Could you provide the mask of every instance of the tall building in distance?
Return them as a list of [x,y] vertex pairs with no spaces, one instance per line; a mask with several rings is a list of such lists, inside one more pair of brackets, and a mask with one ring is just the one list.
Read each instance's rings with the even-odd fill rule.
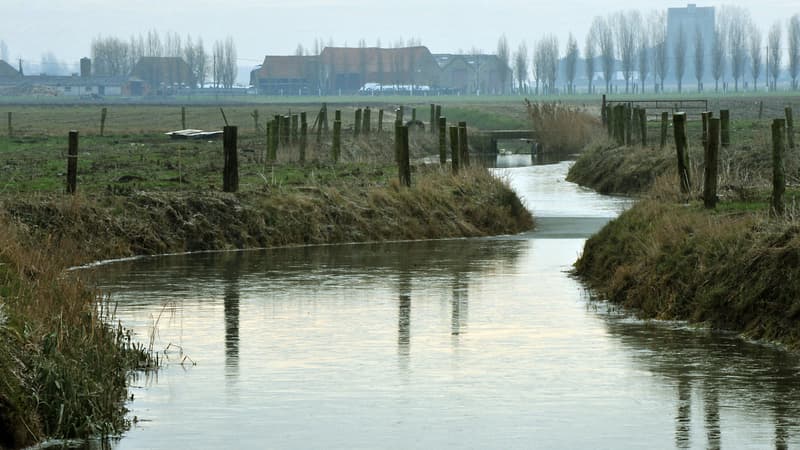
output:
[[676,51],[680,35],[683,34],[683,40],[685,47],[685,69],[683,75],[683,85],[689,85],[696,83],[695,68],[695,54],[696,42],[698,34],[702,40],[704,51],[704,69],[703,79],[710,79],[710,71],[711,51],[714,37],[715,21],[715,7],[698,7],[694,4],[689,4],[684,8],[667,8],[667,50],[670,60],[669,66],[671,75],[677,79],[675,71]]

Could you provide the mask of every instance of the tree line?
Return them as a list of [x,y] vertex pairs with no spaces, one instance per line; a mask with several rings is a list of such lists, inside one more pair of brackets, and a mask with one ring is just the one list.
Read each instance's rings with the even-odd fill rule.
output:
[[[549,34],[538,38],[531,51],[523,41],[512,56],[506,37],[500,36],[496,54],[505,67],[498,72],[506,85],[513,86],[520,93],[539,95],[562,92],[557,83],[561,83],[566,93],[577,93],[576,81],[579,60],[583,65],[587,92],[596,92],[595,80],[600,74],[606,93],[613,90],[615,77],[619,74],[624,82],[624,92],[647,92],[649,82],[654,93],[664,91],[665,79],[672,76],[680,93],[684,90],[684,81],[693,76],[698,91],[705,91],[704,80],[713,78],[715,91],[732,87],[737,92],[749,82],[751,89],[758,90],[758,80],[765,79],[768,90],[777,90],[778,80],[784,72],[791,80],[791,89],[799,89],[800,61],[800,14],[795,14],[786,21],[776,20],[765,35],[754,23],[747,9],[736,6],[724,6],[715,10],[715,24],[713,29],[685,29],[679,26],[669,37],[666,10],[653,11],[646,15],[634,10],[617,12],[594,18],[586,34],[582,55],[575,37],[570,33],[562,53],[557,37]],[[506,83],[512,76],[515,83]],[[690,67],[693,73],[686,73]]]
[[210,54],[206,49],[203,40],[200,36],[195,41],[189,34],[184,41],[177,33],[168,32],[162,37],[155,29],[143,34],[131,36],[127,41],[116,37],[97,37],[92,40],[91,45],[92,71],[95,76],[129,76],[142,57],[181,57],[188,65],[189,87],[204,87],[209,81],[213,87],[232,88],[238,72],[236,47],[232,37],[215,41]]

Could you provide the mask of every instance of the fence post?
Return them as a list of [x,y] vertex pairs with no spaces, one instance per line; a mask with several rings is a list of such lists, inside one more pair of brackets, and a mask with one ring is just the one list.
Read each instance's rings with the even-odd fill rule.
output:
[[449,129],[450,144],[451,150],[451,154],[452,170],[454,174],[459,172],[459,167],[459,128],[456,126],[450,126]]
[[185,106],[182,106],[181,109],[181,125],[183,130],[187,129],[186,128],[186,111]]
[[784,209],[785,175],[783,157],[785,149],[784,143],[785,119],[774,119],[772,125],[772,134],[773,150],[772,154],[773,166],[773,188],[771,198],[771,215],[778,216],[783,215]]
[[371,130],[371,111],[369,107],[366,107],[363,112],[363,119],[362,130],[363,134],[367,136],[370,134]]
[[613,138],[615,130],[614,125],[614,119],[613,112],[616,110],[609,105],[604,109],[605,119],[605,125],[607,130],[607,134],[609,138]]
[[354,134],[353,132],[354,137],[358,137],[360,135],[362,120],[362,110],[363,109],[359,108],[355,110],[354,130]]
[[787,106],[785,109],[786,126],[787,142],[786,146],[790,149],[794,149],[795,147],[793,132],[793,115],[792,108]]
[[665,111],[661,113],[661,127],[660,146],[662,150],[666,146],[669,122],[669,113]]
[[682,194],[688,194],[690,191],[691,183],[688,170],[687,157],[687,141],[685,125],[686,125],[686,113],[683,112],[673,113],[674,138],[676,146],[678,165],[678,173],[680,180],[680,186]]
[[601,121],[603,126],[606,126],[608,123],[608,116],[606,106],[607,108],[606,101],[606,95],[604,94],[602,95],[601,114]]
[[759,107],[758,118],[759,120],[762,119],[763,113],[763,109],[764,103],[763,105],[763,100],[760,100],[759,103]]
[[107,115],[107,108],[103,107],[101,111],[101,117],[100,132],[100,136],[104,136],[104,132],[106,119]]
[[[437,104],[435,107],[435,118],[438,125],[438,121],[440,117],[442,117],[442,106]],[[446,134],[446,129],[445,132]]]
[[306,154],[308,139],[308,130],[307,115],[305,111],[300,114],[300,138],[299,161],[301,164],[305,163],[306,158]]
[[709,112],[707,143],[707,150],[705,151],[704,188],[704,193],[703,195],[705,208],[710,209],[715,208],[717,201],[718,163],[718,159],[720,140],[720,119],[715,118],[711,118]]
[[254,131],[257,136],[259,129],[259,112],[256,108],[251,115],[252,118],[253,116],[254,122]]
[[290,129],[291,143],[292,145],[296,145],[298,141],[299,123],[299,118],[297,114],[292,114],[290,117],[290,121],[291,131]]
[[467,122],[458,122],[459,140],[458,138],[459,146],[459,154],[460,166],[465,168],[470,166],[467,133]]
[[446,117],[438,117],[438,129],[439,147],[439,151],[440,165],[445,166],[447,158],[446,137],[446,124],[447,122]]
[[400,183],[407,187],[411,187],[410,153],[409,155],[409,128],[406,126],[402,126],[398,128],[400,132],[399,136],[400,140],[400,157],[398,163]]
[[624,120],[625,124],[625,145],[628,146],[632,145],[632,108],[630,103],[628,103],[624,110],[625,118]]
[[338,109],[336,112],[336,118],[333,124],[333,136],[332,155],[334,163],[338,163],[339,161],[341,150],[341,117],[340,112]]
[[291,118],[288,114],[281,117],[281,133],[282,145],[286,146],[290,145],[291,141]]
[[727,148],[730,144],[730,110],[724,109],[720,111],[720,117],[721,139],[721,143],[722,147]]
[[271,130],[270,143],[269,160],[273,162],[277,160],[277,151],[279,146],[280,138],[280,128],[281,120],[279,115],[270,124],[272,131]]
[[8,136],[10,139],[13,135],[12,118],[12,112],[8,112],[7,114],[8,118]]
[[431,135],[436,133],[437,125],[437,119],[438,119],[435,114],[435,104],[431,103],[433,104],[430,104],[430,131]]
[[223,129],[223,144],[224,156],[223,179],[223,192],[237,192],[239,183],[238,172],[237,138],[238,130],[236,126],[225,126]]
[[639,108],[639,114],[640,136],[641,146],[647,146],[647,110],[644,108]]
[[384,109],[383,111],[383,109],[379,109],[378,114],[378,127],[377,129],[380,134],[383,130]]
[[614,107],[614,116],[613,120],[614,128],[614,135],[618,145],[625,145],[625,127],[626,123],[625,116],[625,112],[626,106],[621,104]]
[[707,112],[701,112],[701,143],[703,147],[704,151],[704,159],[708,159],[706,154],[708,150],[708,125],[710,117],[710,113],[706,111]]
[[77,185],[77,174],[78,154],[79,136],[78,131],[73,130],[69,131],[68,138],[67,182],[66,192],[73,195],[76,191]]
[[417,119],[417,110],[416,108],[412,108],[412,116],[411,121],[416,121]]

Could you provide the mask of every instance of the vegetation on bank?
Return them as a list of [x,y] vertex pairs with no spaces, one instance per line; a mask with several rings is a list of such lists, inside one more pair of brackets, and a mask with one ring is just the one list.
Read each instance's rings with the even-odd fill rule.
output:
[[[423,157],[438,154],[437,142],[431,134],[419,131],[411,136],[414,163],[411,188],[399,185],[390,133],[344,138],[340,163],[331,162],[329,136],[317,145],[313,137],[302,164],[297,147],[281,148],[276,161],[266,161],[264,137],[245,108],[225,113],[252,125],[240,128],[240,191],[235,194],[220,192],[222,173],[221,141],[173,141],[159,132],[180,128],[180,111],[167,108],[109,110],[105,136],[99,136],[97,127],[81,134],[77,195],[64,195],[66,130],[86,123],[86,109],[66,107],[59,111],[33,108],[16,118],[31,125],[15,129],[13,138],[0,137],[0,293],[0,448],[17,448],[45,439],[117,434],[125,429],[126,379],[132,370],[153,368],[151,356],[114,322],[112,305],[82,282],[80,271],[63,272],[65,268],[101,259],[155,253],[346,242],[480,236],[521,232],[533,227],[533,218],[507,184],[480,167],[464,168],[452,175],[450,168],[423,162]],[[221,117],[217,108],[193,119],[216,128]],[[176,122],[165,130],[160,118]]]
[[800,148],[787,149],[785,160],[787,183],[786,204],[791,206],[784,217],[772,217],[769,213],[772,163],[768,121],[740,120],[735,122],[731,146],[720,153],[718,204],[714,210],[704,209],[702,204],[703,160],[699,124],[690,124],[689,133],[692,189],[689,195],[680,194],[675,148],[671,141],[663,150],[652,146],[620,147],[605,139],[593,142],[572,167],[568,179],[607,193],[623,193],[637,195],[640,201],[587,241],[582,255],[575,265],[575,270],[601,298],[632,308],[644,317],[702,323],[715,328],[739,332],[750,338],[783,343],[794,349],[800,349],[800,239],[800,226],[795,205],[800,193]]

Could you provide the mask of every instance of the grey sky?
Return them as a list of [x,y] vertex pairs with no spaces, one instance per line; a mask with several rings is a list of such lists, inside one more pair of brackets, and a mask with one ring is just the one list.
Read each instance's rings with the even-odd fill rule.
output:
[[[433,52],[453,52],[475,48],[494,53],[500,35],[505,33],[513,50],[524,40],[530,45],[546,33],[555,33],[562,48],[570,31],[574,32],[582,50],[584,35],[594,16],[634,7],[642,12],[676,6],[686,6],[686,2],[610,0],[551,0],[546,2],[527,0],[463,0],[456,2],[421,0],[388,1],[384,0],[135,0],[0,0],[0,40],[6,41],[11,59],[22,58],[37,63],[44,52],[52,51],[60,59],[77,68],[77,59],[88,55],[91,39],[99,35],[125,38],[154,29],[162,33],[169,31],[203,37],[208,49],[215,40],[230,34],[236,42],[241,66],[257,65],[266,54],[292,54],[299,43],[310,49],[316,37],[342,45],[356,46],[361,37],[371,46],[379,39],[385,47],[401,39],[417,38]],[[793,14],[800,13],[800,3],[796,0],[744,0],[735,3],[748,9],[763,33],[776,20],[786,21]],[[695,2],[700,6],[720,6],[715,3]]]

